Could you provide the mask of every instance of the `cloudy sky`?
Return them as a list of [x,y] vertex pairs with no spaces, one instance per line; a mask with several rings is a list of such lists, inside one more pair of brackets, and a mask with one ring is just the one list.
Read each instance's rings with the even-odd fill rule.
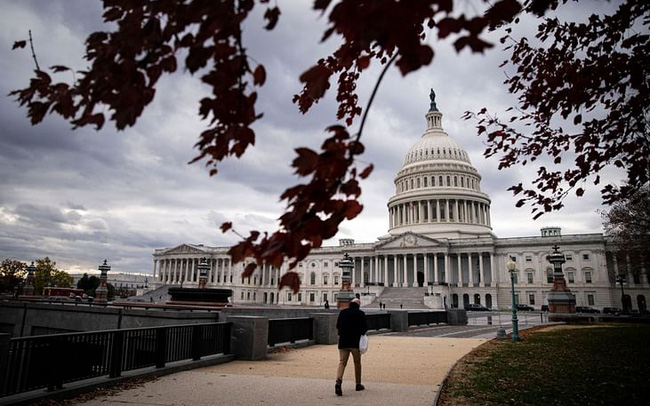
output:
[[[62,269],[72,272],[92,270],[107,258],[114,271],[151,273],[153,250],[188,243],[222,246],[236,242],[236,236],[219,232],[218,226],[228,219],[241,234],[253,229],[272,231],[283,208],[277,197],[289,186],[297,183],[290,166],[296,146],[320,146],[327,126],[335,123],[335,101],[331,94],[303,117],[290,99],[301,89],[297,77],[336,45],[335,41],[319,44],[325,21],[309,9],[310,1],[278,1],[282,13],[278,27],[270,33],[259,28],[264,24],[259,14],[251,18],[243,38],[251,56],[267,68],[267,83],[260,91],[258,108],[265,116],[256,126],[257,143],[241,160],[233,159],[221,165],[219,176],[210,178],[202,164],[186,164],[198,153],[193,147],[205,125],[198,117],[198,101],[207,91],[198,78],[181,71],[160,81],[155,100],[134,128],[119,132],[109,125],[99,132],[89,128],[71,131],[71,125],[52,115],[35,128],[29,124],[25,110],[6,95],[12,90],[26,86],[35,66],[28,49],[10,51],[14,40],[26,39],[31,28],[40,67],[66,65],[81,71],[88,65],[82,60],[86,35],[102,28],[100,0],[0,0],[0,72],[0,232],[0,257],[29,261],[49,255]],[[507,187],[533,177],[534,167],[498,172],[496,159],[483,159],[484,145],[475,130],[475,122],[461,120],[462,113],[486,107],[503,116],[513,100],[502,83],[505,74],[498,66],[506,55],[498,47],[484,55],[456,54],[448,42],[434,43],[436,55],[433,64],[404,78],[394,68],[388,72],[368,117],[362,140],[368,151],[361,157],[361,163],[375,163],[375,172],[362,184],[364,211],[356,220],[345,223],[337,236],[325,244],[334,246],[340,237],[367,243],[386,233],[388,225],[387,201],[394,192],[393,178],[402,165],[404,154],[424,132],[429,90],[434,87],[445,130],[467,150],[474,165],[483,176],[482,188],[492,199],[492,226],[498,237],[538,235],[541,226],[561,226],[564,234],[602,232],[599,191],[591,190],[582,198],[570,197],[561,213],[548,214],[533,222],[529,207],[518,209]],[[373,68],[361,80],[359,93],[364,106],[380,70]],[[465,12],[475,12],[468,1]],[[522,30],[533,30],[524,23]]]

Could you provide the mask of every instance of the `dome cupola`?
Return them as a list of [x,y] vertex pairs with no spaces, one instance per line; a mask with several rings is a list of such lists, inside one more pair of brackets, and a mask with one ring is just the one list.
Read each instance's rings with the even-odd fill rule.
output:
[[442,127],[442,114],[438,109],[435,99],[435,91],[430,91],[430,108],[426,115],[426,130],[419,141],[412,146],[406,154],[403,165],[395,179],[395,195],[389,199],[389,234],[396,235],[409,231],[439,238],[452,238],[473,237],[487,234],[491,235],[490,214],[490,198],[480,191],[481,176],[472,165],[468,155],[464,148],[447,134]]

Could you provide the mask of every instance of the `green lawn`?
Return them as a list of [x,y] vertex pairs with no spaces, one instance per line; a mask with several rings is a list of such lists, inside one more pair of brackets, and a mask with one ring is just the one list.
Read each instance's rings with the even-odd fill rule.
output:
[[522,342],[514,343],[510,340],[493,340],[473,351],[454,368],[442,391],[439,405],[650,405],[650,325],[577,326],[578,328],[530,331],[522,332]]

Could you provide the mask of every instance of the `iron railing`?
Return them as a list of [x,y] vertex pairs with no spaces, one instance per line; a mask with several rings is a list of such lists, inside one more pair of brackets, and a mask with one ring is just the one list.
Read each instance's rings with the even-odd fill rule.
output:
[[374,314],[366,314],[366,321],[368,330],[372,330],[391,329],[390,314],[386,313],[378,313]]
[[112,378],[120,376],[121,372],[148,367],[162,368],[169,362],[190,359],[197,360],[206,355],[230,354],[231,323],[207,323],[199,324],[127,329],[13,338],[9,343],[5,379],[0,384],[0,397],[28,391],[45,388],[49,390],[61,389],[63,384],[106,375]]
[[447,313],[444,311],[432,311],[428,312],[408,312],[408,326],[417,326],[443,323],[447,323]]
[[268,326],[268,345],[272,347],[277,344],[286,343],[294,343],[300,340],[313,340],[314,318],[284,318],[282,319],[270,319]]

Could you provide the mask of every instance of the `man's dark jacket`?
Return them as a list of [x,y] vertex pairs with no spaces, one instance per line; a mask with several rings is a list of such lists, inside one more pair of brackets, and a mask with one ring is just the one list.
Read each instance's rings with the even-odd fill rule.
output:
[[342,310],[339,314],[337,321],[337,327],[339,336],[338,349],[349,348],[359,349],[359,344],[360,336],[367,333],[367,327],[365,313],[359,309],[359,306],[355,303],[351,303],[349,308]]

